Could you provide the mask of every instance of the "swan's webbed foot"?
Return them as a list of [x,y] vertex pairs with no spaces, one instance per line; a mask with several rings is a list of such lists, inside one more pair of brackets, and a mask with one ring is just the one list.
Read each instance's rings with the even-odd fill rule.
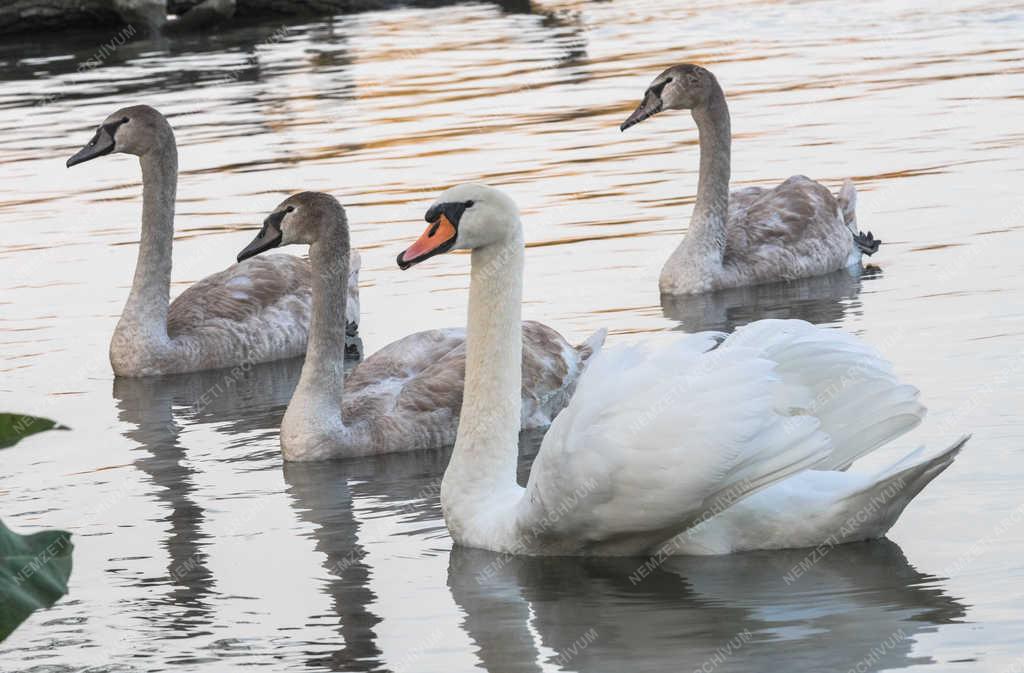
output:
[[363,343],[361,338],[357,332],[354,334],[346,334],[345,353],[345,359],[348,361],[360,361],[363,357]]
[[860,232],[854,236],[854,240],[861,252],[861,253],[869,256],[876,253],[882,241],[874,238],[873,234],[870,231],[866,234]]

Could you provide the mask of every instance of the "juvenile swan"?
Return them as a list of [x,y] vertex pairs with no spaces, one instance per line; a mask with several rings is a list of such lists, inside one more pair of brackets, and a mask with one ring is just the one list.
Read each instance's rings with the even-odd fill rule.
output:
[[[114,152],[138,155],[142,171],[143,201],[140,245],[132,288],[110,344],[110,360],[115,375],[133,377],[197,371],[292,357],[305,353],[311,298],[309,261],[292,256],[276,255],[237,265],[198,281],[169,303],[177,171],[177,150],[173,130],[162,114],[147,105],[120,108],[101,123],[91,141],[67,161],[68,167]],[[359,318],[358,285],[359,256],[354,251],[348,286],[347,322],[350,335],[357,331]]]
[[[346,378],[344,371],[345,329],[340,319],[345,305],[349,258],[349,233],[345,211],[334,198],[324,193],[305,192],[287,198],[266,219],[258,237],[237,257],[240,261],[278,245],[307,244],[313,271],[313,305],[308,349],[301,376],[282,422],[280,440],[285,460],[310,461],[440,447],[453,444],[458,426],[466,365],[465,329],[443,329],[416,333],[389,344],[356,366]],[[498,401],[493,413],[515,408],[515,429],[546,427],[567,402],[587,361],[603,342],[603,330],[575,349],[552,329],[535,322],[520,323],[518,318],[513,324],[501,324],[526,343],[513,364],[523,380]],[[443,227],[419,244],[424,248],[446,233]]]
[[821,275],[860,263],[862,254],[872,255],[881,243],[870,234],[857,233],[855,216],[856,190],[849,179],[835,198],[826,187],[803,176],[794,176],[772,189],[751,187],[730,193],[730,116],[723,91],[712,72],[696,65],[684,64],[671,67],[654,79],[637,109],[619,126],[622,131],[666,109],[690,109],[699,131],[700,163],[697,195],[688,233],[664,265],[659,282],[662,294],[690,294],[727,288]]
[[442,512],[456,544],[516,554],[633,555],[655,552],[716,553],[853,541],[884,535],[912,497],[949,464],[966,439],[930,456],[918,451],[871,475],[843,471],[850,463],[917,425],[924,413],[913,387],[899,383],[881,356],[854,337],[799,321],[764,320],[753,323],[728,336],[710,332],[673,337],[657,346],[633,345],[602,351],[587,366],[567,407],[556,417],[542,442],[525,489],[516,482],[521,342],[519,323],[524,256],[523,233],[515,204],[500,191],[477,185],[461,185],[445,192],[428,212],[433,253],[419,242],[398,260],[403,268],[438,251],[472,249],[463,412],[454,449],[440,488]]

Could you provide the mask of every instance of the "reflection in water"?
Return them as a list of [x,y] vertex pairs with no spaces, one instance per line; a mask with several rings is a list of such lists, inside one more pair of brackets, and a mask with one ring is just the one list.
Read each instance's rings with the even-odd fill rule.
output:
[[276,434],[281,418],[300,375],[303,362],[302,357],[255,365],[161,377],[131,378],[114,378],[113,395],[120,409],[119,418],[137,425],[140,429],[124,433],[142,443],[144,448],[153,448],[176,443],[179,428],[175,416],[186,425],[215,424],[227,435],[234,437],[260,430],[267,430],[269,434]]
[[[163,90],[187,90],[197,85],[263,81],[267,79],[267,67],[260,57],[261,48],[287,41],[298,31],[309,31],[305,36],[314,46],[308,50],[311,65],[343,71],[354,62],[347,47],[350,17],[325,17],[312,22],[301,14],[292,16],[285,15],[266,21],[237,21],[225,29],[215,32],[185,32],[171,36],[137,33],[115,49],[110,49],[97,59],[97,50],[110,41],[117,31],[108,29],[90,29],[48,34],[6,34],[0,44],[0,81],[78,76],[93,69],[80,67],[82,63],[92,63],[94,68],[117,67],[158,50],[166,60],[187,60],[187,67],[156,67],[146,76],[116,83],[115,95],[126,96],[158,87]],[[583,26],[578,12],[542,12],[542,26],[560,29],[571,24],[574,45],[565,54],[565,62],[574,62],[585,56],[585,41],[582,37]],[[491,0],[489,4],[508,14],[534,14],[530,0]],[[39,98],[42,103],[91,97],[69,87]],[[73,59],[48,57],[69,52],[75,54]],[[195,59],[195,55],[206,55],[208,59]],[[350,81],[344,88],[351,91]]]
[[642,577],[636,573],[644,559],[513,558],[478,550],[455,548],[450,557],[448,584],[455,601],[465,613],[464,627],[477,646],[480,663],[487,670],[534,672],[556,665],[575,671],[606,671],[613,673],[634,669],[638,656],[643,658],[645,671],[696,670],[715,659],[715,670],[845,671],[875,652],[866,670],[908,667],[928,660],[910,655],[915,636],[964,617],[965,607],[937,587],[940,579],[915,571],[894,542],[883,540],[833,548],[796,578],[790,571],[809,558],[807,549],[726,556],[671,558]]
[[115,378],[112,392],[119,410],[118,418],[135,426],[124,434],[138,443],[146,455],[135,460],[133,464],[153,482],[155,499],[162,504],[169,529],[162,543],[168,554],[167,576],[147,578],[141,582],[148,587],[171,583],[173,588],[167,596],[156,599],[152,617],[158,619],[170,614],[166,628],[181,636],[193,635],[209,626],[214,577],[207,565],[206,545],[210,536],[203,532],[205,510],[195,497],[194,472],[178,439],[183,425],[218,424],[230,436],[250,435],[257,430],[276,431],[301,369],[303,361],[299,358],[260,365],[243,370],[220,370],[157,378]]
[[700,295],[662,295],[661,300],[664,316],[680,323],[679,329],[689,332],[712,330],[730,332],[738,327],[756,320],[772,318],[788,319],[793,318],[816,324],[838,324],[847,313],[859,311],[861,304],[859,298],[863,281],[881,276],[881,271],[876,266],[864,269],[845,269],[826,275],[792,281],[734,288]]
[[365,552],[358,542],[359,524],[354,515],[350,480],[343,463],[318,464],[308,463],[291,463],[284,466],[285,480],[300,518],[315,524],[316,550],[324,555],[323,567],[331,577],[324,590],[330,595],[339,620],[338,632],[344,644],[341,648],[327,655],[318,655],[306,661],[309,666],[324,667],[332,671],[371,671],[380,668],[380,651],[375,642],[373,628],[381,620],[367,608],[377,598],[369,586],[370,568],[363,560]]
[[[832,548],[808,564],[808,549],[711,557],[674,557],[638,576],[637,570],[646,559],[513,557],[456,546],[450,553],[447,584],[463,616],[461,626],[477,648],[478,665],[484,670],[533,672],[563,667],[567,670],[622,672],[630,669],[642,655],[646,670],[696,670],[730,642],[742,644],[717,670],[822,670],[845,670],[878,649],[869,670],[906,667],[925,660],[911,656],[914,636],[963,618],[967,609],[940,588],[940,579],[914,570],[895,543],[883,540]],[[313,536],[329,579],[323,589],[331,598],[343,644],[329,655],[309,656],[306,664],[335,671],[368,671],[388,668],[393,661],[382,650],[375,627],[393,615],[377,613],[378,597],[370,587],[375,572],[360,541],[373,518],[423,523],[416,534],[440,527],[438,485],[448,459],[447,450],[386,455],[370,460],[284,465],[288,492],[301,519],[314,524]],[[537,433],[521,436],[520,479],[525,479],[541,437]],[[352,511],[356,502],[374,504],[364,522]]]
[[543,18],[540,25],[547,30],[537,34],[534,39],[542,48],[552,41],[559,45],[562,51],[555,64],[557,68],[572,68],[573,82],[583,82],[591,75],[584,66],[587,58],[587,46],[586,33],[582,13],[571,9],[542,12]]
[[331,578],[323,590],[330,595],[339,622],[337,631],[345,644],[327,656],[319,654],[308,658],[307,664],[312,667],[324,667],[332,671],[371,671],[383,668],[382,653],[377,644],[374,628],[382,619],[368,608],[377,598],[369,586],[373,569],[363,561],[367,551],[359,544],[360,523],[353,512],[353,501],[359,498],[371,499],[387,514],[407,521],[428,522],[434,528],[444,526],[438,522],[437,483],[447,463],[447,451],[423,451],[387,455],[356,461],[339,461],[324,463],[284,463],[284,475],[293,504],[300,518],[313,524],[317,551],[324,555],[322,566]]

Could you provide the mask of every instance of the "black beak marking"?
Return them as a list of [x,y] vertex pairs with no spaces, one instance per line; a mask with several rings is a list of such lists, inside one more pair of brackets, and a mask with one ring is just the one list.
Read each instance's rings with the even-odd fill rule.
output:
[[115,149],[115,134],[121,125],[127,122],[129,118],[125,117],[117,121],[101,125],[97,129],[92,139],[76,153],[67,160],[66,166],[70,167],[110,153]]
[[467,201],[463,202],[449,202],[437,204],[428,209],[424,217],[425,221],[434,224],[436,230],[441,215],[444,214],[447,218],[457,229],[462,216],[466,210],[474,205],[474,201]]
[[288,211],[281,210],[270,214],[264,221],[262,228],[254,239],[237,255],[237,261],[241,262],[261,253],[279,246],[282,239],[281,223]]
[[651,117],[663,110],[663,104],[661,100],[661,93],[669,79],[649,88],[645,93],[643,100],[634,111],[620,126],[620,131],[624,131],[629,128]]

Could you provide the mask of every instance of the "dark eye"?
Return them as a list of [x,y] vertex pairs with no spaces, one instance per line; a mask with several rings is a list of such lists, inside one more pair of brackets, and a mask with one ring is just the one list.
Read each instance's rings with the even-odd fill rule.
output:
[[123,123],[127,123],[131,120],[127,117],[123,117],[120,121],[120,123],[125,124]]
[[475,202],[473,200],[469,200],[465,202],[464,201],[464,205],[467,209],[473,206]]
[[290,205],[286,207],[285,212],[288,213],[294,212],[295,208],[295,207]]
[[665,86],[672,81],[673,81],[671,77],[667,79],[650,87],[650,91],[656,95],[660,97]]

